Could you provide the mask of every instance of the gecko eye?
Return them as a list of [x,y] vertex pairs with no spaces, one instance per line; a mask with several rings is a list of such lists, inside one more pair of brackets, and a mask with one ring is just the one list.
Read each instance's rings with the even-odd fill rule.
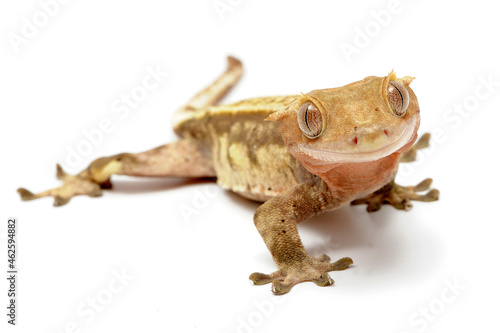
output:
[[394,115],[399,117],[404,116],[408,107],[409,103],[409,96],[408,92],[404,86],[400,83],[392,80],[389,84],[387,92],[387,96],[389,104]]
[[298,124],[301,130],[306,137],[313,139],[319,137],[323,132],[325,128],[324,120],[322,115],[319,109],[311,102],[307,101],[300,107],[297,114],[297,118]]

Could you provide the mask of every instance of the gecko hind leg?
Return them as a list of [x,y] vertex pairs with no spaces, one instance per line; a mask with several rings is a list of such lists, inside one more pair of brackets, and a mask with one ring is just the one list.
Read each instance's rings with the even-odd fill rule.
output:
[[32,200],[50,196],[54,197],[54,206],[62,206],[69,202],[72,197],[79,195],[87,195],[91,197],[97,197],[102,195],[102,189],[110,189],[112,185],[110,179],[112,174],[145,177],[190,177],[195,178],[214,177],[215,173],[210,159],[206,155],[200,143],[193,139],[183,139],[143,152],[135,154],[125,153],[99,158],[94,161],[84,170],[76,175],[71,175],[64,172],[61,166],[57,165],[57,178],[63,182],[61,186],[35,194],[23,188],[19,188],[18,192],[23,200]]
[[[102,190],[111,188],[110,175],[115,174],[152,177],[158,176],[191,177],[215,177],[215,173],[211,159],[207,158],[199,142],[193,139],[186,138],[173,143],[169,144],[138,154],[130,154],[126,153],[97,159],[90,164],[87,169],[76,175],[70,175],[65,173],[60,165],[57,166],[57,178],[63,181],[63,185],[59,187],[35,194],[23,188],[19,188],[18,192],[23,200],[32,200],[49,196],[54,197],[54,206],[61,206],[69,202],[71,198],[77,195],[87,195],[93,197],[102,196]],[[227,60],[227,67],[224,73],[211,84],[193,97],[176,113],[179,118],[185,117],[205,107],[217,104],[241,78],[243,71],[243,64],[237,59],[228,55]]]
[[[372,212],[377,211],[385,204],[391,205],[397,209],[409,211],[413,206],[411,201],[416,201],[431,202],[439,199],[439,192],[437,189],[433,189],[424,194],[419,194],[417,193],[429,190],[432,183],[432,179],[428,178],[414,186],[403,186],[396,184],[394,180],[391,181],[380,189],[364,197],[355,200],[351,202],[351,205],[367,204],[367,211]],[[430,133],[425,133],[408,151],[401,155],[399,162],[403,163],[415,161],[417,153],[417,150],[429,147]]]

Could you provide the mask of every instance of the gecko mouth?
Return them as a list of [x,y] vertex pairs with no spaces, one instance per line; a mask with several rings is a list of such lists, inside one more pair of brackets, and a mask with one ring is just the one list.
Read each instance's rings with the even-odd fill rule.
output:
[[392,154],[407,144],[413,137],[417,120],[415,116],[414,116],[402,134],[395,141],[375,150],[364,152],[338,152],[319,149],[310,148],[303,145],[297,145],[291,149],[302,153],[316,160],[320,164],[355,162],[368,162],[377,160]]

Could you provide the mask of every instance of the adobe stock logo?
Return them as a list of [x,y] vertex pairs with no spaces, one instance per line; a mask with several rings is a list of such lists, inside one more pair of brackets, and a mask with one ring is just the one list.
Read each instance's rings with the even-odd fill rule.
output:
[[146,72],[141,81],[133,86],[127,93],[123,93],[118,97],[114,99],[110,106],[110,110],[114,115],[104,117],[92,128],[82,130],[82,137],[75,145],[65,145],[66,156],[62,167],[71,171],[77,171],[84,161],[88,157],[93,153],[94,148],[100,146],[105,140],[106,135],[111,134],[119,124],[127,119],[134,110],[138,109],[141,105],[154,90],[158,89],[168,75],[168,72],[163,71],[159,64],[154,67],[147,65],[144,70]]
[[193,221],[193,217],[196,217],[200,215],[202,211],[208,208],[212,200],[213,200],[223,193],[222,188],[214,184],[205,187],[201,190],[196,190],[191,198],[191,204],[183,203],[178,204],[178,208],[184,222],[186,223],[190,223]]
[[46,27],[53,18],[57,16],[62,5],[69,3],[69,0],[40,0],[38,3],[40,9],[31,15],[31,19],[24,16],[21,18],[22,24],[20,31],[20,33],[10,32],[7,33],[7,37],[15,53],[19,53],[21,45],[25,45],[39,34],[40,30]]
[[274,315],[277,305],[283,304],[287,299],[288,295],[282,295],[278,296],[272,295],[270,299],[266,299],[259,301],[255,301],[253,302],[255,309],[246,316],[237,316],[238,324],[236,330],[237,333],[252,333],[258,331],[261,326]]
[[408,330],[400,331],[400,333],[406,333],[415,332],[422,333],[426,331],[431,324],[435,322],[448,311],[452,304],[456,302],[458,298],[468,287],[460,282],[457,277],[453,279],[448,279],[444,280],[444,286],[438,294],[425,304],[418,307],[418,309],[412,313],[408,319],[408,322],[411,327]]
[[225,20],[226,13],[233,12],[242,2],[242,0],[214,0],[212,4],[212,5],[220,20],[223,21]]
[[104,286],[91,295],[87,297],[76,306],[75,315],[69,320],[61,324],[61,327],[55,332],[60,333],[81,333],[86,332],[89,325],[99,318],[103,316],[115,302],[123,296],[121,294],[125,292],[129,285],[135,278],[134,276],[129,274],[124,267],[121,270],[113,269],[111,271],[112,276]]
[[352,62],[352,56],[360,54],[362,50],[369,46],[373,39],[380,35],[383,29],[389,26],[392,21],[394,15],[400,14],[403,10],[403,6],[400,0],[390,0],[387,5],[386,9],[382,9],[378,11],[371,11],[370,14],[373,20],[367,21],[361,29],[359,26],[354,27],[354,35],[351,43],[342,41],[339,46],[348,64]]
[[487,75],[479,75],[477,79],[478,83],[473,90],[451,106],[446,109],[442,114],[442,118],[444,123],[431,130],[430,147],[418,152],[419,156],[415,162],[400,164],[397,177],[400,179],[405,179],[413,175],[416,170],[427,161],[428,158],[434,154],[438,146],[446,142],[453,134],[453,132],[457,132],[471,116],[473,117],[481,111],[484,107],[484,103],[489,99],[493,98],[498,94],[498,90],[500,86],[500,82],[491,73]]

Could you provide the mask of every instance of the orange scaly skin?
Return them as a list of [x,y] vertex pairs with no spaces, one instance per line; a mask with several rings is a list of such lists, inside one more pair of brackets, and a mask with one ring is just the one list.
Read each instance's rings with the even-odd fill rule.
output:
[[422,196],[415,193],[429,189],[431,180],[426,180],[414,187],[403,187],[394,183],[398,163],[415,160],[415,151],[428,145],[428,135],[424,135],[414,146],[420,121],[418,102],[414,93],[409,86],[414,78],[406,77],[399,79],[392,73],[385,77],[372,76],[339,88],[314,90],[306,94],[253,98],[230,104],[217,105],[218,101],[236,84],[242,74],[242,63],[238,60],[229,56],[227,70],[211,85],[196,95],[175,114],[174,130],[180,136],[180,140],[140,153],[124,153],[97,159],[78,175],[68,175],[58,165],[57,176],[63,182],[63,186],[35,194],[21,187],[18,191],[24,201],[51,196],[56,206],[67,204],[76,195],[100,196],[103,189],[112,188],[110,177],[114,174],[149,177],[216,177],[219,185],[243,196],[263,203],[257,210],[253,220],[279,269],[271,274],[253,273],[249,278],[256,284],[272,283],[272,289],[275,294],[287,293],[297,283],[311,281],[322,287],[334,283],[326,272],[346,269],[353,261],[345,257],[332,264],[326,254],[316,258],[307,253],[300,239],[296,225],[315,215],[338,208],[346,204],[368,204],[368,211],[378,210],[382,204],[390,204],[399,209],[411,209],[411,200],[436,201],[440,192],[433,190]]

